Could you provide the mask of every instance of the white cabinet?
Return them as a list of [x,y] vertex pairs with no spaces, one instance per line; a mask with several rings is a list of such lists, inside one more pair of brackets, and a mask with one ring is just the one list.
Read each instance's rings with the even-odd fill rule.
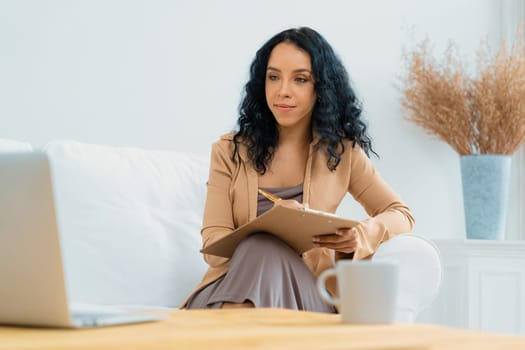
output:
[[441,253],[443,265],[443,283],[438,297],[431,307],[419,315],[417,322],[441,324],[456,327],[503,333],[525,334],[525,241],[492,241],[470,240],[443,240],[433,239]]

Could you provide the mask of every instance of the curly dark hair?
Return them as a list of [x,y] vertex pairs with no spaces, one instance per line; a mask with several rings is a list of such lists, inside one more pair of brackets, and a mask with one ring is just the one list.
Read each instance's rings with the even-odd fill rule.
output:
[[238,153],[238,143],[243,143],[248,148],[248,156],[256,170],[260,174],[264,174],[273,157],[279,134],[277,123],[266,102],[265,89],[265,80],[268,60],[274,47],[283,42],[289,42],[308,53],[311,59],[312,71],[317,99],[313,110],[311,126],[312,132],[320,136],[315,148],[324,150],[328,157],[327,166],[332,172],[336,169],[345,150],[344,143],[345,138],[352,141],[352,148],[357,143],[369,157],[371,152],[377,156],[376,152],[372,148],[372,141],[367,132],[367,126],[361,115],[362,111],[361,106],[351,86],[348,73],[330,45],[319,33],[309,27],[302,27],[285,30],[275,35],[258,50],[250,68],[250,77],[245,86],[244,94],[239,107],[238,129],[235,133],[233,157]]

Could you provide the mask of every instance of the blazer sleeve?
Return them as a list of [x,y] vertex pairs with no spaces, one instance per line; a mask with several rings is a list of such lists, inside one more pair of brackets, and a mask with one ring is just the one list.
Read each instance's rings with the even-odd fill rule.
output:
[[[235,164],[231,158],[231,153],[226,141],[218,141],[212,145],[209,176],[207,183],[207,194],[203,219],[203,225],[201,231],[203,248],[230,233],[234,228],[232,207],[230,191],[232,180],[232,175],[235,169]],[[204,254],[204,259],[212,268],[227,263],[229,259],[212,255]]]
[[359,244],[355,252],[351,254],[347,254],[336,252],[336,259],[345,258],[352,258],[355,260],[363,259],[371,256],[376,250],[381,242],[385,241],[398,234],[411,232],[415,222],[410,210],[388,184],[384,181],[362,149],[357,145],[352,149],[351,156],[351,171],[348,191],[364,208],[370,218],[361,222],[356,228],[359,239]]

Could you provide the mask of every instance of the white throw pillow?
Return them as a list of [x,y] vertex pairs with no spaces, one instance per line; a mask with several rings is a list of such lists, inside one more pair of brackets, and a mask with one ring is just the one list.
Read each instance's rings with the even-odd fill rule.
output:
[[179,152],[157,151],[86,144],[72,141],[55,141],[45,145],[44,150],[50,157],[54,182],[69,296],[72,302],[85,303],[177,307],[201,279],[207,267],[199,251],[201,244],[200,233],[208,172],[208,158]]
[[1,139],[0,137],[0,152],[30,152],[32,151],[32,147],[30,143],[12,140],[10,139]]

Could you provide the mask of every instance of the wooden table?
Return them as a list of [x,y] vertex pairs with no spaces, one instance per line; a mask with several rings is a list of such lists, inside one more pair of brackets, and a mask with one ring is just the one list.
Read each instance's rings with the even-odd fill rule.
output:
[[238,310],[199,310],[170,312],[170,318],[159,322],[83,330],[66,330],[11,327],[0,327],[0,349],[113,349],[248,349],[299,349],[303,350],[336,349],[384,350],[403,349],[407,350],[426,349],[466,350],[501,349],[525,349],[525,337],[490,334],[429,325],[355,325],[343,324],[338,315],[294,311],[279,309],[242,309]]

